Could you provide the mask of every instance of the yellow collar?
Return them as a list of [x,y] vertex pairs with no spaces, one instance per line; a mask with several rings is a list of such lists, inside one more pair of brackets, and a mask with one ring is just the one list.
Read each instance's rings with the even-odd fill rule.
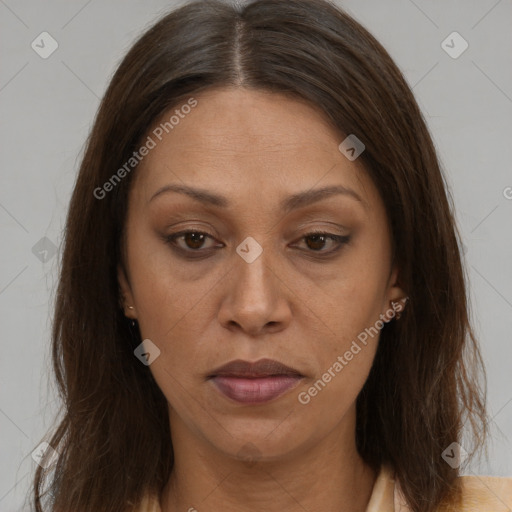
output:
[[[456,509],[450,509],[451,512],[510,512],[512,508],[512,478],[481,476],[462,476],[461,479],[463,500],[461,506]],[[395,483],[393,472],[388,466],[384,465],[377,476],[367,508],[365,512],[411,512],[399,490],[399,488]],[[157,496],[147,494],[136,512],[162,512]],[[444,512],[440,508],[439,512]]]

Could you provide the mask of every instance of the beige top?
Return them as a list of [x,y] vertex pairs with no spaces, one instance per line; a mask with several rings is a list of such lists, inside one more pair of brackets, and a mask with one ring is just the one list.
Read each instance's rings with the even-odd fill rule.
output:
[[[463,505],[452,512],[510,512],[512,508],[512,478],[480,476],[462,476],[463,492]],[[383,466],[375,482],[371,497],[365,512],[410,512],[409,506],[407,507],[395,482],[392,471],[387,466]],[[157,497],[147,495],[137,512],[162,512]]]

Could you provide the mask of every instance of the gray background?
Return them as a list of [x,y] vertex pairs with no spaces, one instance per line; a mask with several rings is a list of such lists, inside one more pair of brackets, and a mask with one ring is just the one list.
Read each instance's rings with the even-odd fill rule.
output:
[[[49,326],[59,259],[52,249],[60,246],[65,215],[83,146],[102,95],[115,68],[135,37],[159,16],[173,6],[175,2],[160,0],[54,1],[0,0],[1,69],[0,74],[0,139],[2,143],[0,174],[0,310],[2,334],[0,364],[0,511],[28,510],[24,501],[36,464],[30,456],[51,423],[56,409],[56,397],[49,370]],[[432,131],[453,194],[459,223],[465,245],[473,315],[488,373],[489,403],[493,441],[489,447],[489,461],[467,468],[466,473],[512,475],[512,389],[510,376],[512,316],[512,248],[511,229],[512,207],[512,128],[511,124],[512,102],[512,1],[508,0],[413,0],[350,0],[339,3],[374,34],[390,52],[411,85]],[[60,46],[48,59],[42,59],[30,45],[44,30],[50,33]],[[468,49],[457,58],[449,57],[440,44],[455,30],[469,43]],[[457,51],[460,42],[448,42]]]

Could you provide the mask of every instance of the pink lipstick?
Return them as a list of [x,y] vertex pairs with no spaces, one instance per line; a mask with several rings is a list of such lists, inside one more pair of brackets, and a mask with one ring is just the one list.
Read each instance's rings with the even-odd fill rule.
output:
[[262,359],[253,363],[240,360],[233,361],[216,369],[208,375],[208,379],[212,381],[220,392],[227,397],[237,402],[245,404],[260,404],[268,402],[280,396],[297,385],[304,376],[300,372],[277,361],[268,359]]

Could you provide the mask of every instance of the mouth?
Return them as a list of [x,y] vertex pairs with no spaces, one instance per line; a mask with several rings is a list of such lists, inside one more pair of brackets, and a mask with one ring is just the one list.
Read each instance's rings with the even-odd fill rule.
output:
[[262,404],[275,399],[295,387],[305,377],[299,371],[274,360],[263,359],[253,363],[241,360],[236,360],[220,367],[207,376],[207,380],[211,381],[219,392],[235,402],[246,404]]

